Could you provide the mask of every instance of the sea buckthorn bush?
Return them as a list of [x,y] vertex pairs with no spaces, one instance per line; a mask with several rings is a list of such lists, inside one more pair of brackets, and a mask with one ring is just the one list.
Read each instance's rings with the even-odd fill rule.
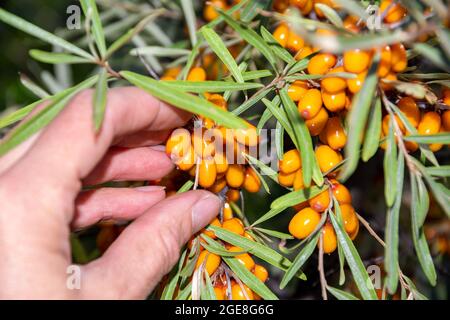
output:
[[[449,287],[440,281],[450,254],[450,192],[448,188],[450,131],[450,9],[446,1],[400,0],[363,1],[355,0],[229,0],[132,1],[80,0],[84,26],[81,30],[48,32],[0,8],[0,21],[50,45],[29,51],[31,58],[43,65],[56,65],[56,75],[47,72],[44,82],[22,76],[22,84],[40,100],[0,117],[1,132],[11,132],[0,143],[1,157],[44,127],[58,115],[66,102],[84,89],[95,88],[93,105],[95,129],[101,130],[108,87],[134,84],[163,101],[194,114],[189,124],[171,132],[165,143],[166,152],[177,168],[162,180],[120,182],[128,186],[156,185],[165,186],[168,197],[194,189],[206,189],[218,195],[223,204],[219,214],[206,228],[192,237],[180,254],[179,261],[150,296],[155,299],[252,300],[285,298],[386,299],[426,299]],[[85,263],[104,253],[128,224],[117,221],[102,221],[96,228],[72,234],[73,257],[76,262]],[[79,64],[85,80],[73,86],[55,85],[63,72],[67,79]],[[10,130],[42,101],[49,105],[15,130]],[[374,281],[373,266],[380,281]]]

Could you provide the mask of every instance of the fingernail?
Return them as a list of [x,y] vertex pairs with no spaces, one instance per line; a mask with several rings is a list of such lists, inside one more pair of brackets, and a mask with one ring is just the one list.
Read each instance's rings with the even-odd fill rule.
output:
[[144,186],[140,187],[137,187],[132,189],[141,192],[149,192],[160,191],[165,190],[165,187],[161,186]]
[[197,232],[206,226],[218,213],[221,202],[217,196],[211,194],[197,201],[193,207],[192,212],[192,227],[194,232]]
[[157,146],[152,146],[150,147],[151,149],[156,151],[165,152],[166,148],[164,145],[155,145]]

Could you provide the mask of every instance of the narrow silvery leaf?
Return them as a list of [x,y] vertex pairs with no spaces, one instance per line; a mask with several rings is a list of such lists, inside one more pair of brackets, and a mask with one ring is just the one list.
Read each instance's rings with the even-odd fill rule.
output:
[[99,77],[93,97],[94,118],[95,130],[99,131],[102,125],[104,117],[106,106],[107,104],[108,76],[107,70],[103,68],[100,73]]

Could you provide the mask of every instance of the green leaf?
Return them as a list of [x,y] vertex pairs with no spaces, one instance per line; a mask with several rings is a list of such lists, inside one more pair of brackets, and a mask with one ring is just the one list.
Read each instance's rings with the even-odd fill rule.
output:
[[278,207],[280,208],[271,209],[254,222],[251,226],[255,226],[264,222],[272,218],[277,215],[283,211],[287,209],[288,208],[282,207]]
[[[345,282],[345,271],[344,267],[345,263],[345,258],[343,250],[340,244],[338,242],[338,249],[339,267],[339,285],[341,285],[342,286]],[[340,216],[340,214],[337,215]]]
[[271,209],[287,208],[296,205],[312,198],[324,191],[328,189],[328,186],[324,184],[321,187],[315,186],[308,188],[300,189],[302,190],[293,191],[278,198],[273,201],[271,205]]
[[[310,61],[314,56],[318,54],[318,52],[315,52],[302,59],[297,61],[294,63],[289,65],[289,68],[288,75],[291,76],[306,69],[308,66]],[[299,74],[298,77],[308,77],[309,76],[316,77],[316,75],[311,75]],[[300,80],[303,78],[297,78]]]
[[[300,152],[302,163],[303,180],[306,187],[310,186],[313,173],[316,169],[319,170],[317,160],[314,153],[312,141],[309,131],[304,121],[301,117],[294,103],[290,98],[287,91],[287,88],[283,88],[280,92],[280,96],[286,113],[288,117],[293,130],[295,139],[300,147]],[[313,181],[318,185],[323,185],[323,176],[320,174],[321,179]]]
[[344,28],[344,25],[342,20],[338,13],[333,9],[327,5],[320,3],[316,3],[315,6],[318,9],[322,11],[322,12],[325,16],[332,24],[338,28]]
[[62,53],[48,52],[34,49],[29,52],[30,56],[36,60],[40,62],[51,64],[77,64],[92,63],[92,60],[68,54]]
[[292,235],[284,233],[278,231],[261,228],[258,227],[253,229],[257,230],[270,236],[284,240],[290,239],[294,239],[294,237]]
[[437,277],[432,257],[431,256],[423,229],[423,220],[427,213],[429,204],[429,200],[428,195],[425,199],[421,197],[424,193],[420,191],[420,187],[418,185],[418,181],[422,179],[414,174],[410,174],[411,188],[411,224],[413,241],[419,262],[428,280],[432,286],[435,286]]
[[394,128],[393,117],[391,116],[389,120],[389,131],[386,144],[386,149],[384,157],[384,176],[385,186],[384,190],[385,195],[386,203],[388,207],[392,207],[393,204],[396,197],[397,187],[397,179],[396,175],[397,169],[397,148],[396,139],[394,133]]
[[385,267],[387,274],[386,280],[388,291],[392,294],[396,293],[399,279],[399,274],[398,270],[399,266],[398,258],[399,240],[399,218],[401,206],[404,180],[404,155],[401,151],[398,155],[397,166],[397,171],[395,174],[396,180],[391,182],[397,185],[397,189],[395,201],[392,207],[388,208],[387,212],[385,234]]
[[85,15],[87,17],[89,16],[92,21],[92,31],[97,47],[102,58],[106,56],[106,44],[104,31],[95,0],[80,0],[81,5]]
[[279,121],[276,122],[275,141],[276,145],[277,159],[282,159],[284,150],[284,136],[285,130]]
[[[245,283],[248,287],[254,291],[263,298],[267,300],[276,300],[277,298],[267,287],[264,283],[263,283],[244,266],[240,261],[235,258],[229,257],[222,257],[225,262],[231,269],[240,280]],[[218,229],[220,229],[233,235],[239,237],[239,236],[233,233],[218,227],[211,226],[207,229],[213,229],[217,236]],[[218,250],[225,248],[216,242],[210,243]],[[256,243],[243,237],[242,238],[255,244],[262,246],[267,249],[269,249],[264,246]],[[245,249],[242,245],[241,248]]]
[[308,241],[308,242],[295,258],[293,262],[284,275],[281,281],[280,285],[280,289],[284,289],[286,286],[292,279],[302,267],[309,258],[314,251],[317,245],[317,243],[321,233],[317,232],[315,236]]
[[258,83],[240,83],[224,81],[198,81],[200,82],[192,81],[163,81],[164,84],[175,87],[177,89],[182,91],[195,93],[214,92],[237,91],[245,90],[249,90],[263,87],[263,85]]
[[210,47],[224,64],[228,69],[236,80],[238,82],[243,84],[244,80],[238,66],[235,61],[233,57],[225,45],[222,40],[213,29],[206,27],[202,27],[201,31],[205,39],[208,43]]
[[445,56],[441,50],[425,43],[418,43],[414,45],[414,51],[415,51],[421,55],[427,60],[431,61],[434,65],[450,73],[450,69],[448,65],[448,62]]
[[377,295],[373,287],[371,280],[368,275],[363,263],[353,243],[346,232],[341,224],[337,222],[336,218],[333,214],[329,214],[330,218],[337,236],[339,242],[342,247],[345,257],[353,275],[356,284],[360,292],[362,297],[366,300],[378,300]]
[[369,119],[365,136],[362,154],[362,159],[365,163],[372,158],[376,153],[379,147],[381,133],[382,117],[381,99],[378,97],[370,112],[368,119]]
[[217,300],[217,299],[211,280],[208,273],[205,268],[204,273],[205,279],[205,283],[206,289],[202,289],[201,292],[201,296],[202,300],[207,300],[211,301],[213,300]]
[[364,20],[364,22],[367,17],[367,13],[362,5],[360,1],[350,0],[334,0],[333,2],[340,6],[341,7],[347,12],[358,17],[362,17],[360,18]]
[[446,133],[442,133],[431,135],[412,135],[406,136],[405,135],[404,140],[416,142],[422,144],[431,144],[435,143],[440,144],[450,144],[450,133],[448,132],[444,132]]
[[76,234],[72,233],[70,236],[70,238],[72,254],[75,263],[80,264],[85,264],[89,262],[89,259],[83,244],[79,238]]
[[274,76],[270,70],[251,70],[253,71],[249,71],[243,72],[243,77],[245,81],[255,80],[257,79]]
[[266,108],[261,116],[261,117],[257,125],[258,133],[262,130],[267,123],[273,116],[269,109]]
[[364,131],[370,111],[370,107],[374,98],[375,93],[378,82],[377,69],[378,68],[379,54],[375,59],[370,69],[367,77],[360,92],[357,93],[353,99],[352,105],[348,117],[348,141],[345,150],[346,158],[348,158],[340,174],[340,180],[345,181],[351,176],[358,166],[361,142],[361,136],[363,135]]
[[428,174],[433,176],[444,177],[449,177],[450,175],[450,165],[446,165],[448,166],[430,167],[426,167],[425,169]]
[[253,106],[262,99],[266,97],[272,90],[272,87],[267,87],[269,88],[264,88],[260,90],[251,97],[251,98],[247,100],[237,108],[233,110],[232,109],[232,114],[239,115],[243,113]]
[[107,102],[108,78],[108,74],[105,68],[103,68],[100,73],[96,88],[93,97],[93,103],[94,113],[93,111],[94,119],[95,129],[98,133],[102,125],[105,113]]
[[95,76],[88,79],[76,86],[67,90],[63,93],[52,98],[52,103],[31,118],[13,131],[9,136],[0,143],[0,156],[5,154],[49,124],[64,108],[73,97],[82,90],[91,87],[97,82],[98,76]]
[[188,180],[177,192],[178,194],[186,192],[190,190],[191,190],[194,185],[194,182],[192,180]]
[[247,42],[258,50],[268,61],[275,69],[276,59],[274,54],[268,44],[253,30],[246,26],[242,26],[231,17],[231,16],[220,10],[218,11],[227,23],[231,27]]
[[[280,108],[272,101],[270,101],[265,98],[261,100],[269,110],[278,121],[291,138],[295,145],[298,150],[299,146],[295,137],[294,132],[288,118],[287,118],[286,114],[283,109],[284,108]],[[279,97],[277,95],[276,99],[278,97],[278,101],[279,101]]]
[[87,52],[75,46],[69,42],[50,33],[30,23],[23,19],[0,8],[0,20],[9,25],[31,35],[55,46],[60,47],[72,53],[90,60],[94,60],[94,57]]
[[169,281],[169,282],[164,289],[160,299],[163,300],[172,300],[176,289],[176,286],[180,277],[180,273],[184,263],[187,252],[187,250],[184,250],[184,251],[179,260],[179,261],[176,272],[173,272],[172,276]]
[[240,18],[245,22],[250,22],[259,14],[260,10],[265,10],[270,9],[271,1],[272,0],[251,0],[247,2],[249,2],[242,11]]
[[247,154],[244,154],[245,158],[246,157],[250,164],[251,164],[257,167],[264,175],[268,176],[274,181],[278,183],[278,175],[276,171],[266,165],[258,159],[255,158]]
[[42,99],[49,98],[50,94],[33,81],[26,76],[22,74],[20,76],[20,80],[23,86],[36,96]]
[[220,124],[230,128],[246,128],[247,124],[243,120],[236,116],[219,108],[210,102],[195,96],[191,95],[162,82],[157,81],[151,78],[128,71],[123,71],[120,74],[131,83],[148,92],[157,98],[165,102],[192,113],[199,114],[209,118]]
[[282,60],[289,64],[290,63],[292,64],[296,62],[296,61],[292,55],[284,48],[280,45],[270,32],[263,26],[261,26],[261,34],[264,39],[270,46],[270,47],[275,55]]
[[[217,237],[222,240],[235,246],[239,247],[255,256],[280,269],[284,270],[290,266],[291,262],[280,254],[267,246],[253,241],[229,231],[219,227],[213,226],[209,226],[208,230],[214,231]],[[304,278],[303,273],[299,278]]]
[[192,47],[196,46],[197,40],[197,27],[196,20],[197,20],[194,7],[193,1],[189,0],[181,0],[181,4],[188,29]]
[[200,47],[202,43],[202,41],[198,41],[194,47],[193,48],[189,56],[188,55],[188,60],[185,66],[182,71],[178,77],[178,79],[187,80],[187,75],[188,77],[189,72],[194,64],[197,57],[200,51]]
[[171,57],[188,56],[191,52],[190,50],[178,48],[172,48],[153,46],[149,46],[145,47],[141,47],[137,48],[131,50],[130,53],[132,56],[144,56],[148,55],[156,57]]
[[353,295],[345,291],[336,288],[330,287],[332,286],[327,286],[327,290],[337,299],[340,300],[360,300]]

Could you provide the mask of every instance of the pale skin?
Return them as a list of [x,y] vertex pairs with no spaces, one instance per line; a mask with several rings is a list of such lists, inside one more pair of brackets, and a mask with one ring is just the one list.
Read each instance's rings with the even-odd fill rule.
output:
[[[88,90],[78,94],[50,125],[0,159],[0,299],[144,299],[176,263],[182,247],[190,237],[208,224],[218,213],[220,201],[216,196],[206,191],[193,191],[167,198],[163,187],[150,187],[138,189],[126,188],[101,188],[94,191],[81,191],[83,186],[94,185],[109,181],[131,180],[142,181],[159,179],[168,174],[174,166],[161,147],[172,129],[182,126],[190,119],[190,115],[159,101],[140,89],[128,87],[111,89],[108,94],[108,104],[103,127],[97,135],[93,129],[92,112],[92,91]],[[70,290],[67,286],[67,267],[72,264],[69,237],[71,231],[86,228],[104,219],[127,220],[131,223],[101,258],[81,267],[81,290]],[[42,105],[37,108],[34,113],[46,106]]]

